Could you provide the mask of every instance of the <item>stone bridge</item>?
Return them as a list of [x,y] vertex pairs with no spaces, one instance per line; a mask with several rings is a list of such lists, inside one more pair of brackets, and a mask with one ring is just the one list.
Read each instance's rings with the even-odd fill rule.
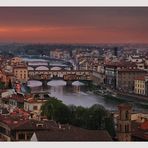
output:
[[91,74],[92,72],[88,70],[42,70],[44,71],[38,70],[29,70],[28,73],[29,79],[32,80],[46,80],[59,79],[59,78],[64,80],[67,81],[72,80],[70,81],[81,80],[91,80]]
[[38,61],[40,62],[36,61],[30,61],[32,62],[27,62],[28,68],[28,70],[46,70],[44,71],[49,70],[69,70],[73,69],[73,66],[69,64],[59,63],[51,63],[47,61]]

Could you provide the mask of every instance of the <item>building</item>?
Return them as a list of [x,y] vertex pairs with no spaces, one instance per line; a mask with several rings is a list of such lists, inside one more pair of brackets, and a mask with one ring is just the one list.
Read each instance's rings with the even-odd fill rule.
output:
[[24,110],[28,112],[32,115],[33,118],[39,118],[41,113],[41,108],[43,104],[48,100],[46,99],[39,99],[27,98],[29,99],[25,100],[24,105]]
[[122,69],[123,68],[119,69],[118,68],[116,75],[116,88],[119,90],[124,91],[122,92],[134,93],[134,82],[137,77],[141,77],[145,75],[146,75],[147,71],[138,69],[136,68],[126,68]]
[[[88,130],[66,124],[62,125],[52,120],[40,120],[29,119],[28,113],[27,112],[21,111],[21,114],[16,112],[12,114],[8,115],[0,115],[0,140],[3,141],[112,141],[111,137],[106,130]],[[24,113],[23,115],[22,112]]]
[[143,57],[142,57],[138,55],[131,55],[130,57],[129,55],[129,59],[128,57],[129,61],[136,63],[142,63],[143,61]]
[[39,121],[31,119],[28,118],[28,114],[23,115],[21,114],[16,114],[15,112],[15,114],[4,116],[5,115],[0,115],[0,137],[1,141],[30,141],[31,138],[34,132],[39,131],[46,131],[57,127],[55,122],[53,121]]
[[137,94],[141,95],[148,96],[148,76],[143,76],[135,78],[134,85],[134,93]]
[[126,104],[122,104],[118,106],[119,114],[117,122],[117,137],[118,141],[131,141],[131,106]]
[[4,98],[12,96],[12,94],[16,94],[15,90],[13,89],[9,89],[5,90],[1,90],[0,93],[0,98]]
[[56,50],[51,50],[50,53],[50,57],[53,58],[59,59],[63,59],[63,51],[60,49],[54,49]]
[[132,140],[135,141],[148,141],[148,120],[147,120],[143,122],[132,121]]
[[[148,139],[147,132],[148,134],[148,113],[146,112],[147,113],[135,112],[131,112],[130,116],[131,118],[131,141],[147,141]],[[116,126],[117,128],[118,123],[119,124],[118,120],[119,121],[120,112],[116,113],[114,113],[115,128]]]
[[99,72],[93,71],[92,74],[91,78],[94,85],[99,85],[104,84],[105,76],[103,72]]
[[11,60],[11,65],[15,65],[23,62],[22,58],[18,57],[13,57]]
[[49,141],[112,141],[112,139],[106,130],[90,130],[84,129],[77,127],[69,125],[58,125],[60,126],[56,129],[52,129],[47,131],[38,131],[34,132],[33,136],[31,137],[31,141]]
[[24,106],[24,101],[25,97],[23,95],[19,94],[13,94],[10,96],[4,97],[0,99],[1,105],[6,108],[11,109],[13,109],[17,107],[19,108],[23,108]]
[[130,62],[112,62],[114,63],[110,62],[112,63],[107,63],[104,65],[105,73],[105,84],[110,87],[115,88],[113,89],[120,88],[118,87],[123,85],[119,85],[120,82],[118,77],[120,77],[120,75],[119,71],[123,71],[122,70],[124,71],[124,69],[136,69],[137,66],[135,66],[137,65]]
[[16,65],[13,67],[13,71],[14,75],[16,78],[18,80],[22,83],[24,83],[28,81],[28,69],[27,65],[23,64],[19,64],[21,65]]
[[14,77],[13,73],[11,73],[0,70],[0,82],[4,83],[4,86],[7,87],[8,87],[9,83],[13,81]]

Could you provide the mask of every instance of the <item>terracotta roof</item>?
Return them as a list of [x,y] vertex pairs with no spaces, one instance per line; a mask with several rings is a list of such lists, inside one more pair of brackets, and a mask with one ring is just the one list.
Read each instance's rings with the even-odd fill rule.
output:
[[35,133],[37,137],[38,141],[112,141],[112,138],[111,137],[106,130],[91,130],[83,129],[78,127],[72,126],[68,127],[70,128],[53,129],[55,130],[45,131],[39,131],[35,132]]
[[131,69],[133,68],[129,69],[131,68],[126,68],[122,69],[118,69],[119,73],[120,71],[123,72],[121,71],[126,72],[124,71],[129,72],[143,72],[147,73],[147,71],[140,69],[135,68],[137,69]]
[[13,95],[5,98],[3,98],[1,99],[7,101],[12,100],[16,100],[18,102],[23,103],[25,98],[26,97],[21,96],[17,94],[18,95],[15,94],[11,94]]
[[121,109],[131,109],[133,107],[131,105],[127,104],[122,104],[118,105],[118,108]]
[[144,81],[146,79],[144,78],[146,77],[143,76],[135,78],[135,80],[139,80]]
[[148,139],[148,131],[147,124],[148,124],[146,120],[146,123],[141,123],[134,121],[133,120],[131,124],[132,126],[132,137],[134,137],[142,140],[143,141],[147,141]]
[[132,62],[127,62],[124,61],[120,62],[110,62],[104,65],[108,66],[112,66],[123,67],[134,67],[135,66],[136,68],[136,64]]
[[[6,125],[12,130],[33,130],[31,131],[40,130],[48,130],[56,128],[58,128],[58,127],[55,121],[39,121],[31,119],[29,119],[23,116],[18,116],[14,113],[12,117],[12,115],[8,115],[6,116],[0,115],[0,122]],[[43,126],[37,126],[40,125],[43,124]]]
[[41,103],[47,101],[47,99],[32,99],[34,98],[26,100],[25,101],[25,102],[32,103]]
[[0,93],[9,92],[6,90],[0,90]]
[[145,121],[145,122],[141,124],[141,129],[146,130],[148,130],[148,121]]

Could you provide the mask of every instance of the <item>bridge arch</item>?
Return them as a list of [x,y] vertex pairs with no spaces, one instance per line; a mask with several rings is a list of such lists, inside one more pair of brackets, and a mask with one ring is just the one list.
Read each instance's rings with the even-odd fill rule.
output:
[[28,70],[34,70],[34,68],[30,66],[28,66]]
[[35,70],[39,70],[44,71],[44,70],[48,70],[50,69],[46,66],[39,66],[35,68]]
[[56,66],[55,67],[51,67],[50,70],[61,70],[63,68]]
[[42,82],[38,80],[30,80],[27,82],[27,86],[32,87],[30,88],[42,86]]

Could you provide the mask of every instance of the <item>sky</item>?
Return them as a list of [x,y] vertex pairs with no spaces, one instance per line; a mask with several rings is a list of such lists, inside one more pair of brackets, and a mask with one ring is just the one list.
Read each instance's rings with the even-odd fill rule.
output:
[[148,43],[148,7],[115,7],[62,7],[0,7],[0,42],[28,42],[51,43]]

